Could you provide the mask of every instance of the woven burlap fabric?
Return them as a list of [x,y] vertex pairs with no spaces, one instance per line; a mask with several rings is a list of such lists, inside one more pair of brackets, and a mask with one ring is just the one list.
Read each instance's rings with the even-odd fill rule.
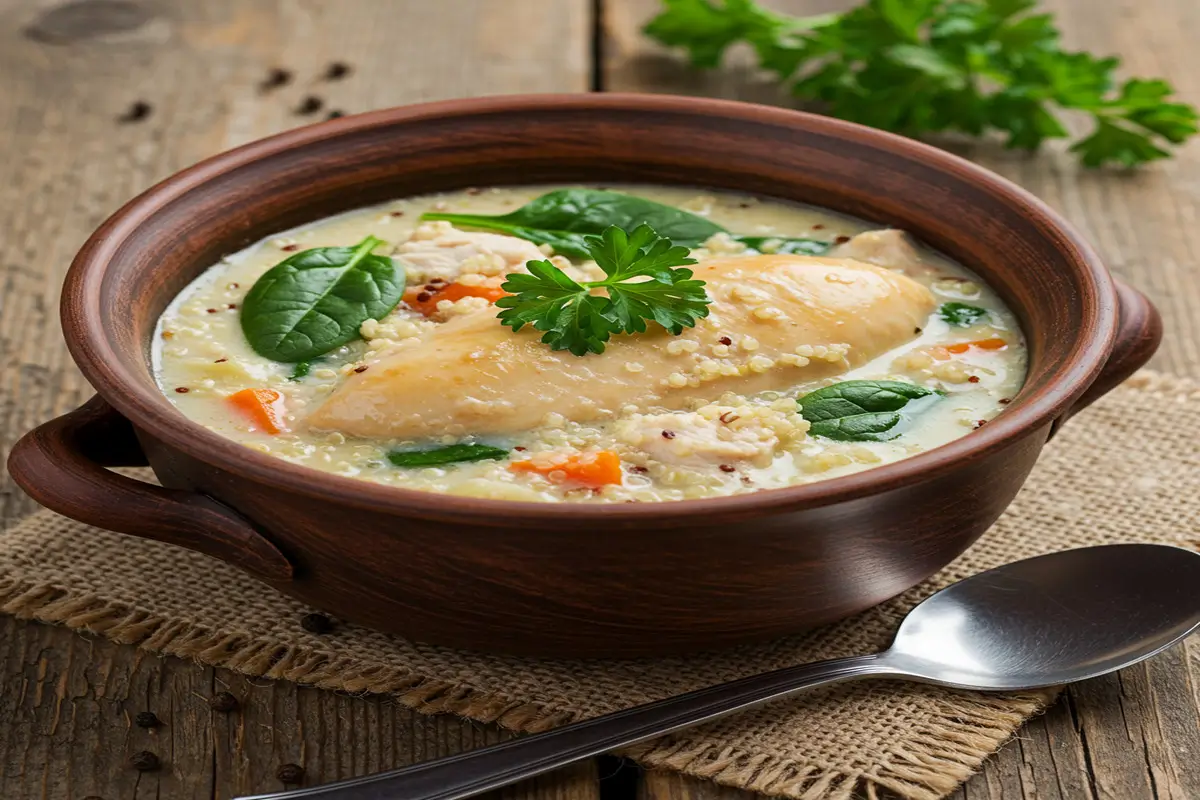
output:
[[[881,649],[908,607],[941,586],[984,569],[1027,556],[1090,544],[1147,541],[1200,547],[1200,396],[1200,385],[1144,372],[1071,422],[1047,448],[1023,491],[998,524],[951,566],[904,596],[843,623],[781,641],[692,657],[620,662],[571,662],[506,658],[423,646],[355,626],[341,626],[330,636],[304,632],[298,622],[308,609],[246,577],[236,569],[188,551],[98,530],[42,511],[0,538],[0,608],[11,614],[90,630],[119,641],[253,674],[355,692],[384,692],[423,712],[449,712],[530,732],[772,668]],[[985,695],[885,682],[866,682],[821,690],[639,747],[628,753],[642,762],[769,794],[814,800],[877,795],[882,787],[909,798],[935,799],[949,793],[1055,694]]]

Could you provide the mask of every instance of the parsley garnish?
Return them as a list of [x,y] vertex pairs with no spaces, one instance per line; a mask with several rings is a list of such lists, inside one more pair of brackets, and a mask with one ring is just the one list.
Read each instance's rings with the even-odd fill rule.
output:
[[748,0],[664,0],[665,10],[645,27],[645,32],[666,45],[686,47],[695,66],[716,67],[728,45],[744,40],[755,49],[762,67],[777,74],[801,100],[819,103],[833,116],[913,136],[950,130],[978,137],[994,129],[1007,134],[1007,147],[1035,150],[1046,140],[1070,136],[1055,112],[1078,110],[1093,117],[1093,131],[1070,147],[1087,167],[1113,163],[1127,167],[1170,156],[1165,146],[1180,144],[1197,132],[1197,110],[1190,105],[1167,101],[1175,90],[1164,80],[1131,79],[1118,86],[1113,74],[1120,60],[1062,50],[1052,14],[1030,14],[1036,0],[871,0],[849,12],[799,18],[769,11]]
[[[606,275],[604,280],[578,283],[548,261],[528,261],[529,274],[510,273],[501,287],[511,294],[498,300],[496,305],[503,309],[497,318],[517,332],[527,324],[543,332],[542,341],[555,350],[568,350],[577,356],[604,352],[606,343],[613,334],[645,332],[649,319],[676,335],[708,315],[710,301],[702,281],[693,278],[692,271],[683,267],[697,263],[686,248],[659,236],[649,225],[642,224],[630,234],[615,226],[607,227],[600,236],[587,236],[584,240],[589,254]],[[603,289],[607,295],[596,294],[594,289]]]

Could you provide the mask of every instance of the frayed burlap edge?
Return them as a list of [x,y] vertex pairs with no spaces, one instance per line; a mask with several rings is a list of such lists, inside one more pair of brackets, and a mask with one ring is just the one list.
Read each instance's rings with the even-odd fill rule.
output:
[[[421,714],[449,713],[523,733],[537,733],[575,720],[570,712],[418,676],[405,669],[380,666],[363,668],[357,659],[335,656],[307,647],[279,643],[236,633],[220,633],[110,602],[93,594],[72,592],[64,588],[0,579],[0,612],[19,618],[66,626],[160,654],[184,658],[245,674],[352,693],[386,694]],[[622,753],[650,768],[665,768],[730,786],[798,800],[848,800],[856,795],[875,800],[882,788],[914,800],[938,800],[967,778],[1029,717],[1043,710],[1055,697],[1057,689],[991,701],[986,696],[956,702],[954,728],[967,724],[976,730],[964,734],[942,729],[936,738],[921,738],[904,751],[887,754],[870,774],[833,772],[783,758],[748,754],[736,748],[710,744],[697,747],[669,738],[634,746]]]
[[[0,579],[0,613],[102,635],[112,641],[245,674],[352,693],[386,694],[421,714],[449,713],[523,733],[537,733],[575,720],[575,714],[543,705],[514,699],[497,692],[483,692],[413,674],[410,670],[380,666],[363,668],[356,659],[335,656],[309,647],[286,645],[242,634],[218,633],[58,586]],[[863,774],[824,769],[785,758],[749,754],[737,748],[711,744],[689,747],[689,742],[668,737],[631,747],[623,753],[650,768],[665,768],[734,787],[797,800],[850,800],[856,796],[876,800],[888,791],[913,800],[939,800],[976,772],[984,760],[1010,739],[1028,718],[1042,712],[1057,696],[1059,688],[1002,697],[964,693],[955,704],[953,719],[934,736],[928,734],[908,743],[904,749],[881,754],[880,763]],[[1200,383],[1143,369],[1123,385],[1184,401],[1200,398]]]

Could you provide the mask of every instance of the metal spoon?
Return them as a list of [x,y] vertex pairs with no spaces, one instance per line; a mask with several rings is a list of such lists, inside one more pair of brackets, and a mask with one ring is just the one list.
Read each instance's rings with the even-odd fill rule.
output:
[[903,679],[965,689],[989,691],[1021,690],[1069,683],[1119,670],[1164,650],[1200,627],[1200,554],[1166,545],[1130,544],[1075,549],[1020,561],[967,578],[927,598],[905,617],[890,648],[878,654],[843,658],[776,670],[446,758],[323,786],[243,798],[249,800],[320,798],[327,800],[457,800],[514,783],[568,764],[829,683],[866,677]]

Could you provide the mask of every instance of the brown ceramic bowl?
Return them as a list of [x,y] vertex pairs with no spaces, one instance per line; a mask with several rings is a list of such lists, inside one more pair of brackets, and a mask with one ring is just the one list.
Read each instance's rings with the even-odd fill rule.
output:
[[[993,523],[1018,491],[1054,426],[1128,376],[1152,354],[1162,333],[1158,315],[1142,295],[1114,281],[1090,247],[1056,214],[1018,187],[953,155],[909,140],[832,119],[763,106],[666,96],[574,95],[491,98],[437,103],[374,112],[294,130],[209,159],[155,186],[113,215],[82,248],[66,281],[61,314],[71,353],[99,395],[84,407],[35,429],[17,444],[8,463],[13,476],[35,499],[56,511],[97,526],[188,547],[235,564],[270,585],[340,617],[428,642],[554,656],[632,656],[719,646],[791,633],[861,611],[916,584],[952,560]],[[812,203],[907,230],[975,270],[999,291],[1022,322],[1030,347],[1029,381],[1014,402],[992,423],[951,443],[897,463],[818,483],[745,495],[662,504],[560,505],[467,499],[398,489],[309,470],[240,446],[181,416],[159,391],[151,375],[149,349],[156,318],[172,298],[209,263],[274,231],[387,198],[470,186],[571,181],[638,182],[711,186]],[[104,467],[148,463],[166,489],[114,474]]]

